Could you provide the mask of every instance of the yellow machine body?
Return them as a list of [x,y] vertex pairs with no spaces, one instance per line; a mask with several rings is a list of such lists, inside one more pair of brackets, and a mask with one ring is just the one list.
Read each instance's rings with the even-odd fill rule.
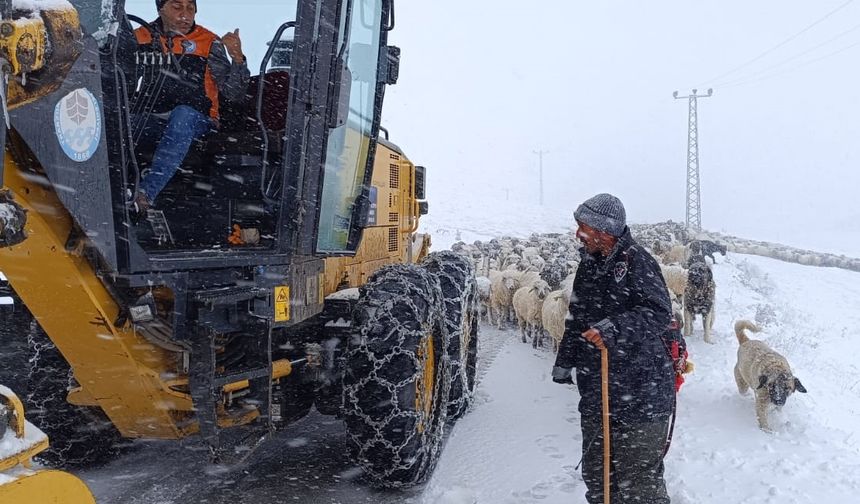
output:
[[[99,406],[124,436],[133,438],[178,439],[198,431],[197,423],[187,421],[193,408],[191,397],[187,390],[188,378],[180,374],[182,354],[164,349],[136,332],[133,324],[115,325],[120,309],[86,259],[76,250],[66,251],[65,242],[72,229],[72,222],[51,188],[45,186],[42,177],[25,177],[8,153],[5,162],[5,186],[13,192],[16,201],[27,211],[26,240],[19,244],[0,249],[4,274],[11,279],[28,278],[27,288],[19,291],[19,296],[57,346],[74,371],[74,376],[80,387],[70,392],[68,400],[78,406]],[[234,415],[225,410],[219,412],[218,424],[223,427],[251,422],[256,415]],[[291,371],[290,362],[276,361],[273,365],[273,380],[289,375]],[[224,385],[225,397],[247,386],[247,381]],[[63,299],[64,310],[58,310],[55,299]]]
[[0,21],[0,57],[8,62],[10,74],[8,94],[8,106],[10,110],[43,97],[59,88],[71,68],[74,61],[83,49],[81,30],[77,11],[70,5],[65,7],[58,4],[47,8],[40,9],[39,16]]
[[[72,221],[66,212],[43,210],[63,208],[52,188],[45,187],[42,179],[35,177],[26,178],[8,153],[5,162],[5,184],[14,194],[16,202],[27,209],[26,240],[17,245],[1,249],[4,274],[9,278],[28,278],[27,287],[17,293],[47,334],[55,336],[54,342],[70,365],[81,388],[70,393],[70,400],[77,405],[99,405],[123,435],[130,437],[171,438],[183,437],[193,427],[182,423],[183,413],[192,409],[192,403],[188,394],[174,390],[164,376],[175,376],[177,356],[145,340],[136,333],[131,325],[117,327],[112,323],[118,318],[119,308],[85,258],[66,250],[65,243],[72,228]],[[63,310],[57,310],[57,298],[63,298]],[[64,335],[60,341],[56,335]]]
[[[26,241],[0,250],[4,273],[10,278],[28,278],[28,288],[17,293],[53,340],[71,366],[80,387],[70,392],[69,401],[76,405],[100,407],[124,436],[135,438],[177,439],[197,432],[198,426],[189,419],[193,410],[191,397],[187,390],[188,378],[180,374],[182,354],[163,349],[136,332],[131,322],[119,327],[114,325],[120,309],[86,259],[76,250],[66,251],[65,243],[72,229],[72,222],[67,213],[60,211],[44,212],[48,208],[62,209],[53,189],[45,186],[40,177],[25,177],[10,155],[5,160],[5,186],[13,192],[16,202],[27,210]],[[362,286],[372,273],[386,264],[416,262],[429,252],[429,239],[414,240],[418,224],[418,202],[415,198],[415,166],[402,154],[380,143],[371,180],[377,192],[377,223],[364,230],[356,256],[326,259],[323,296],[344,288]],[[251,422],[257,415],[244,415],[238,418],[224,410],[220,412],[219,425],[227,426]],[[273,364],[273,380],[290,374],[289,361]],[[248,385],[246,381],[224,386],[225,397]],[[63,298],[63,311],[58,310],[55,301]]]
[[95,504],[95,499],[87,487],[81,480],[66,472],[51,470],[37,470],[16,478],[6,483],[0,482],[0,502],[4,503],[37,504]]
[[416,263],[429,253],[429,237],[417,234],[419,218],[419,203],[416,197],[416,167],[404,154],[391,144],[379,141],[374,161],[371,183],[375,193],[375,207],[371,210],[376,222],[363,230],[361,242],[355,256],[325,259],[324,295],[328,295],[344,288],[357,287],[366,283],[370,275],[384,265],[396,263]]

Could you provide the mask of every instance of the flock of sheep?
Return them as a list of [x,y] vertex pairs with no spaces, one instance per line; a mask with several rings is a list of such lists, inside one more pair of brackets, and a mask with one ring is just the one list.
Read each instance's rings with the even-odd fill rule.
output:
[[457,243],[451,249],[472,259],[479,275],[477,279],[482,309],[486,314],[489,322],[501,329],[503,325],[516,323],[521,332],[524,343],[531,338],[534,347],[540,346],[548,333],[556,349],[563,334],[573,280],[579,262],[578,243],[571,234],[533,234],[529,239],[505,237],[484,242],[477,241],[473,244]]
[[[468,257],[474,262],[482,307],[490,323],[501,329],[506,324],[516,324],[521,333],[523,343],[531,339],[533,347],[542,346],[548,335],[555,352],[563,336],[573,282],[580,259],[578,250],[580,245],[572,233],[562,234],[533,234],[527,240],[510,237],[495,238],[485,242],[477,241],[472,244],[460,242],[453,244],[452,250]],[[636,240],[651,251],[661,264],[661,268],[672,298],[677,320],[681,321],[684,293],[687,288],[688,272],[686,266],[691,252],[686,244],[691,241],[682,225],[670,222],[652,225],[632,225],[631,230]]]

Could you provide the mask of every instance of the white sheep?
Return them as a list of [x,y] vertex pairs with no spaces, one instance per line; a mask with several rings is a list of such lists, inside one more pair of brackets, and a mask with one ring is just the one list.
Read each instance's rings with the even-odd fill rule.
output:
[[664,264],[685,264],[688,258],[688,250],[686,246],[682,245],[676,245],[661,254]]
[[521,273],[516,270],[506,270],[502,272],[491,270],[489,277],[491,282],[490,291],[490,323],[495,315],[497,328],[501,329],[503,321],[511,321],[512,295],[520,286],[519,278]]
[[538,247],[530,246],[531,247],[526,247],[523,249],[522,256],[525,258],[537,256],[539,257],[540,255],[540,250]]
[[686,288],[688,280],[688,270],[678,265],[670,265],[660,264],[661,273],[670,292],[682,299]]
[[543,327],[551,337],[553,345],[553,351],[557,353],[562,338],[565,330],[565,321],[569,314],[569,297],[572,292],[563,290],[555,290],[548,294],[542,305],[541,314],[541,318]]
[[534,271],[539,272],[543,270],[546,264],[546,262],[541,256],[537,255],[533,255],[531,256],[526,256],[523,260],[526,271]]
[[511,269],[517,268],[521,263],[522,259],[519,255],[515,253],[511,253],[505,257],[502,263],[502,270]]
[[569,274],[560,284],[560,290],[564,291],[566,296],[569,298],[572,292],[574,280],[575,280],[576,273],[575,271]]
[[512,301],[515,313],[522,336],[522,341],[526,343],[528,335],[531,335],[533,340],[533,346],[537,346],[540,341],[540,335],[542,331],[541,317],[543,301],[550,292],[550,287],[545,281],[538,279],[528,285],[521,286],[514,294]]
[[521,271],[517,277],[520,287],[530,286],[534,284],[536,281],[541,280],[539,272],[534,271]]
[[491,280],[485,276],[477,276],[476,279],[479,307],[478,313],[479,317],[479,323],[482,319],[482,314],[485,310],[488,318],[490,315],[490,298]]

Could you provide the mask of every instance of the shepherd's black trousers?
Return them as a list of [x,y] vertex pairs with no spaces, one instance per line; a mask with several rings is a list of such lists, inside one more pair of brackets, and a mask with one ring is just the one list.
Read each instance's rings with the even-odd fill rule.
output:
[[[651,422],[631,424],[613,420],[611,430],[611,455],[610,478],[611,503],[616,504],[670,504],[663,475],[664,471],[662,456],[669,428],[669,416],[654,418]],[[582,476],[587,488],[586,499],[589,504],[603,504],[603,430],[600,419],[590,419],[582,418],[581,423],[583,438],[583,455]]]

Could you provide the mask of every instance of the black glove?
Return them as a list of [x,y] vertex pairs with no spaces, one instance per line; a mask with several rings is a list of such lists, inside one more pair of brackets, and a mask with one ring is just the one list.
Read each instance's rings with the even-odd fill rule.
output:
[[552,378],[553,382],[563,384],[573,384],[571,368],[565,368],[557,366],[554,366],[552,370]]

